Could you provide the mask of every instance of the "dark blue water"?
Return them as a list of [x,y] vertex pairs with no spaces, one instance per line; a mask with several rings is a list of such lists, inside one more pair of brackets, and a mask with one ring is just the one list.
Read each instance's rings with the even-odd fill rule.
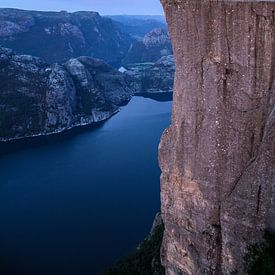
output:
[[[88,129],[84,132],[72,133],[40,140],[31,140],[24,143],[7,146],[0,156],[0,274],[31,275],[98,274],[115,261],[130,253],[149,232],[155,214],[159,209],[160,204],[159,191],[159,179],[160,173],[157,161],[157,149],[161,134],[170,121],[171,102],[162,102],[135,96],[130,103],[119,113],[97,129]],[[16,146],[16,151],[12,150]]]

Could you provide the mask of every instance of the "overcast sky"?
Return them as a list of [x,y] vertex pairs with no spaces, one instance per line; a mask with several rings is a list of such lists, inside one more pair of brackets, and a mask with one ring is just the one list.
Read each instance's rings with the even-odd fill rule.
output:
[[0,8],[15,8],[37,10],[52,10],[58,11],[62,10],[73,11],[85,10],[96,11],[104,15],[120,14],[149,15],[159,15],[163,13],[161,5],[159,0],[0,0]]

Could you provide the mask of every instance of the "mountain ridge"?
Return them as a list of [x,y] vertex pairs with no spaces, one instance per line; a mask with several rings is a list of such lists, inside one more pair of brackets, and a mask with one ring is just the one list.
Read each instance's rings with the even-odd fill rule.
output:
[[84,11],[69,13],[65,11],[57,12],[49,12],[31,11],[16,9],[0,9],[0,42],[4,47],[11,48],[21,54],[27,54],[42,57],[47,63],[62,62],[73,57],[77,57],[83,55],[102,59],[113,65],[118,64],[127,52],[132,40],[129,35],[120,31],[115,25],[111,19],[101,16],[96,12]]
[[0,48],[0,77],[1,81],[0,96],[0,140],[3,141],[61,132],[77,126],[85,125],[106,120],[119,110],[119,106],[123,105],[131,99],[132,92],[128,87],[121,73],[101,60],[88,57],[82,57],[70,59],[64,64],[54,64],[50,65],[46,63],[39,58],[27,55],[17,55],[12,50],[5,48]]

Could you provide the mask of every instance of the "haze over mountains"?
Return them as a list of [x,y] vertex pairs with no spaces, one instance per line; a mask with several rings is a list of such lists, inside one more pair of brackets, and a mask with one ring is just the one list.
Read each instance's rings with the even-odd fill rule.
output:
[[143,17],[115,16],[116,22],[107,17],[102,17],[96,12],[81,12],[69,13],[65,11],[59,12],[49,12],[29,11],[13,9],[0,9],[0,45],[14,50],[20,54],[27,54],[37,56],[43,58],[47,63],[59,62],[63,62],[72,57],[77,57],[82,55],[99,58],[112,65],[117,66],[121,65],[131,46],[137,39],[142,39],[146,34],[154,29],[163,29],[167,34],[167,29],[166,24],[157,17],[157,19],[147,19],[152,17]]
[[142,39],[144,35],[145,35],[153,29],[157,28],[161,28],[165,30],[167,30],[167,25],[165,19],[165,17],[160,15],[160,16],[153,15],[149,16],[139,15],[109,15],[111,16],[107,16],[107,17],[112,19],[116,25],[117,26],[123,31],[129,34],[133,37],[140,39]]
[[[84,125],[105,120],[117,112],[120,106],[128,102],[133,94],[140,93],[155,93],[172,92],[174,69],[171,44],[167,31],[167,27],[163,17],[159,16],[115,16],[111,18],[101,16],[96,12],[50,12],[30,11],[14,9],[0,9],[0,52],[0,80],[2,84],[0,90],[0,141],[18,138],[55,133],[80,125]],[[121,66],[125,66],[120,71],[116,70]]]
[[0,9],[0,44],[6,47],[11,48],[19,53],[33,55],[43,58],[47,62],[62,62],[72,57],[77,57],[82,55],[93,56],[104,60],[111,64],[115,64],[120,62],[127,52],[132,41],[130,36],[122,32],[114,26],[112,20],[101,16],[95,12],[78,12],[74,13],[60,12],[43,12],[29,11],[10,9]]

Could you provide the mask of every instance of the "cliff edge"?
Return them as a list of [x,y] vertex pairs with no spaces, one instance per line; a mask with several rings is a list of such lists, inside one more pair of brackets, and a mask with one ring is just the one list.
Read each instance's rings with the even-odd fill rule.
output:
[[264,2],[258,1],[162,0],[168,23],[174,51],[176,67],[172,124],[163,135],[159,150],[159,160],[162,171],[161,182],[161,207],[165,228],[162,250],[162,261],[168,274],[245,274],[244,259],[250,246],[261,241],[265,230],[275,231],[275,92],[274,73],[275,51],[275,2],[268,1]]

